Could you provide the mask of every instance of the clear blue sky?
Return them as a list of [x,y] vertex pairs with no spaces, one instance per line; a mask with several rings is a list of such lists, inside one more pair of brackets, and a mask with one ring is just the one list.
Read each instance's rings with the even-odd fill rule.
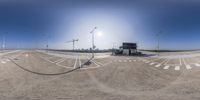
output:
[[[89,33],[96,25],[98,28],[95,34],[95,44],[98,48],[103,49],[112,48],[114,42],[116,46],[120,46],[122,42],[137,42],[140,49],[155,49],[157,42],[156,34],[161,31],[160,40],[160,49],[200,49],[200,2],[186,0],[183,2],[179,1],[163,1],[151,0],[145,1],[123,0],[119,1],[103,0],[62,0],[35,2],[37,1],[24,1],[17,2],[12,1],[0,1],[0,43],[1,45],[4,37],[5,39],[7,48],[44,48],[48,41],[50,48],[65,49],[71,49],[73,44],[64,42],[77,38],[80,40],[76,44],[76,48],[80,49],[83,48],[91,48],[91,34]],[[100,31],[103,36],[97,36]]]

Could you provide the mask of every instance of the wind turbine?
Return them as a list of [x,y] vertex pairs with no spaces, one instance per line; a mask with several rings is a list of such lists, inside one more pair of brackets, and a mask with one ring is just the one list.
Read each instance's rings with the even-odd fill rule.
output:
[[67,43],[72,42],[73,44],[73,52],[75,47],[75,42],[80,41],[78,39],[74,39],[70,41],[65,42]]

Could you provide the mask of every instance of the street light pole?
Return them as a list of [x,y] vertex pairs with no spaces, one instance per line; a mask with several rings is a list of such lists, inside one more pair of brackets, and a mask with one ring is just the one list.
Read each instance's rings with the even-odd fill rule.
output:
[[94,27],[94,29],[90,32],[92,35],[92,49],[91,47],[92,51],[92,58],[94,58],[94,51],[95,47],[94,42],[94,32],[97,28],[98,27]]
[[159,57],[160,44],[160,35],[162,32],[161,30],[160,32],[156,34],[158,40],[157,47],[157,51]]
[[116,43],[114,41],[113,46],[112,55],[116,54],[115,53],[115,45]]

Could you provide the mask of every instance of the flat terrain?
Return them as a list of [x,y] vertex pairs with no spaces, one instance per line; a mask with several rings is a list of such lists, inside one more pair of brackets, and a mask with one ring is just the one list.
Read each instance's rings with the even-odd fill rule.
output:
[[180,52],[162,53],[157,56],[134,57],[126,56],[112,56],[108,53],[103,53],[95,54],[95,58],[88,62],[92,54],[82,53],[69,53],[48,51],[36,50],[11,50],[9,51],[0,52],[0,100],[200,100],[200,52]]

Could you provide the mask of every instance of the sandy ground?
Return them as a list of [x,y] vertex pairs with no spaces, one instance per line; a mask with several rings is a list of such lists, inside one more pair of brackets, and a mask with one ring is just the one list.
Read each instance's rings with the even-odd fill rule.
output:
[[[173,58],[163,57],[164,55],[160,57],[145,57],[105,56],[93,59],[90,64],[69,73],[58,75],[41,75],[23,70],[19,66],[32,71],[40,73],[51,74],[66,72],[74,69],[79,67],[90,57],[87,55],[83,56],[79,54],[71,58],[66,55],[62,56],[63,57],[50,54],[44,52],[32,51],[18,51],[10,53],[1,54],[0,65],[0,100],[200,100],[200,67],[198,67],[199,60],[200,56],[191,57],[187,58],[183,57]],[[186,67],[188,64],[191,68]],[[191,53],[183,53],[186,54],[193,54]]]

